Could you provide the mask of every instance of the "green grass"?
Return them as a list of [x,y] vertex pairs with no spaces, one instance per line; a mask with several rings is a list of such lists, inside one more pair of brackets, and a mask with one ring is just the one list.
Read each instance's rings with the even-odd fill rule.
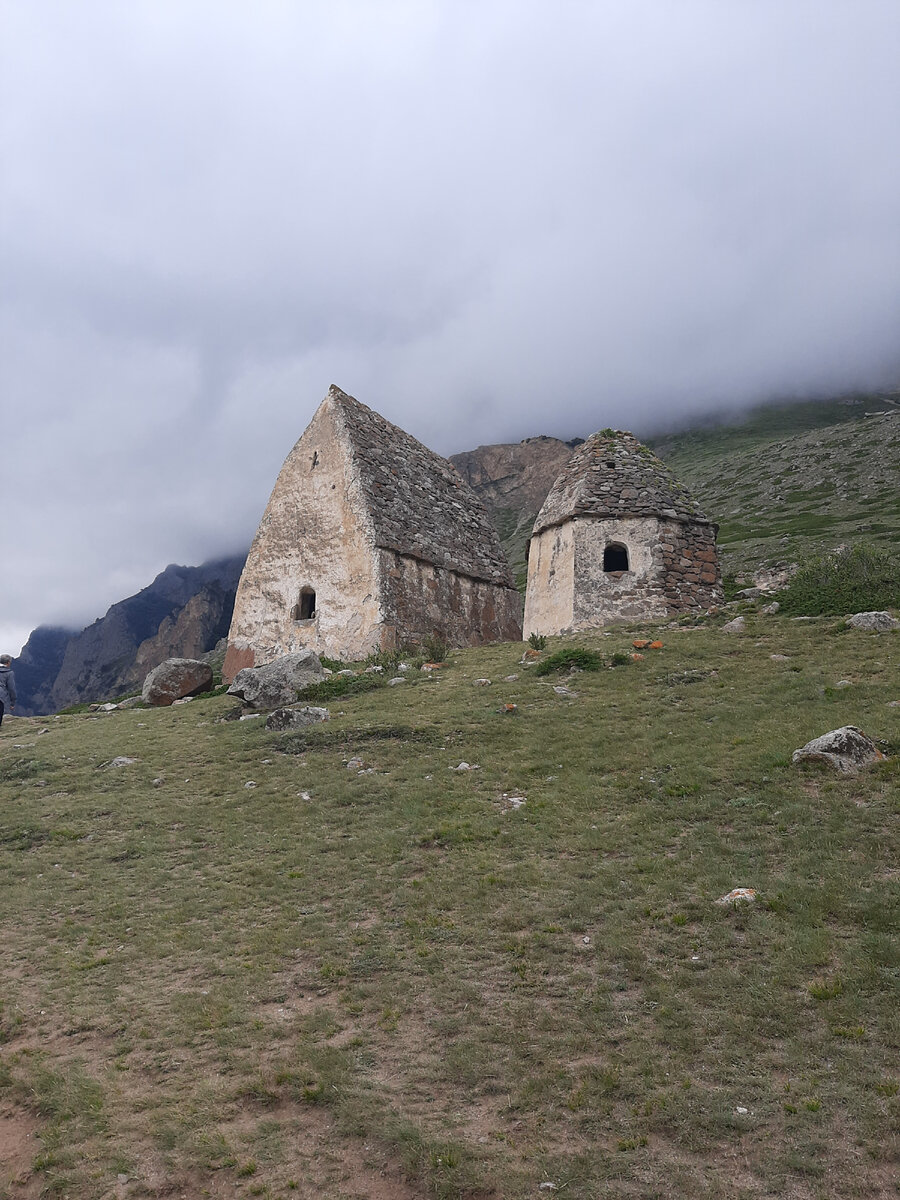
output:
[[900,556],[897,552],[864,544],[858,544],[831,554],[815,556],[803,563],[779,597],[779,602],[786,613],[811,616],[848,614],[863,611],[877,611],[900,605]]
[[[789,763],[793,748],[846,722],[898,744],[897,635],[838,631],[834,621],[762,617],[747,609],[747,633],[727,636],[712,626],[663,630],[664,648],[622,670],[581,673],[574,700],[521,664],[521,644],[454,653],[448,670],[331,702],[332,720],[298,734],[272,735],[259,722],[219,722],[233,702],[206,696],[180,708],[4,722],[0,735],[0,939],[0,1103],[38,1121],[33,1188],[79,1200],[113,1194],[119,1172],[139,1196],[170,1189],[193,1195],[531,1197],[548,1180],[566,1197],[862,1197],[890,1195],[898,1165],[900,990],[897,758],[853,779]],[[604,661],[657,630],[637,629],[578,639]],[[756,904],[724,910],[713,901],[737,885],[757,888]],[[103,765],[121,754],[138,760],[119,769]],[[572,645],[552,638],[547,657]]]
[[[879,396],[824,402],[766,406],[733,423],[690,430],[649,440],[720,527],[718,539],[725,573],[738,576],[757,567],[829,552],[837,546],[867,540],[888,549],[900,541],[900,420],[896,414],[896,403]],[[893,415],[867,418],[864,413],[888,409]]]

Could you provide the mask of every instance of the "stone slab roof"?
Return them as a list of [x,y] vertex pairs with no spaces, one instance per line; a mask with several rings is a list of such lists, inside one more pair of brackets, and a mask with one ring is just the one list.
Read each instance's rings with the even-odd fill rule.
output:
[[667,466],[630,433],[606,429],[593,435],[577,449],[551,489],[535,522],[533,534],[578,516],[591,516],[604,518],[654,516],[712,525],[696,502]]
[[327,396],[341,415],[358,464],[361,483],[375,531],[376,545],[465,575],[508,587],[516,586],[498,536],[481,501],[450,464],[410,435],[332,384]]

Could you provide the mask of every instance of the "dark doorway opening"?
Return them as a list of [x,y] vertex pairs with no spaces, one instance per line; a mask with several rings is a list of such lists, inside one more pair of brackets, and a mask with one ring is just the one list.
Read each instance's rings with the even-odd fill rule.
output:
[[623,544],[613,543],[605,546],[603,560],[603,572],[617,572],[629,570],[628,550]]
[[292,609],[291,614],[292,620],[312,620],[316,614],[316,592],[311,588],[305,587],[300,591],[298,603]]

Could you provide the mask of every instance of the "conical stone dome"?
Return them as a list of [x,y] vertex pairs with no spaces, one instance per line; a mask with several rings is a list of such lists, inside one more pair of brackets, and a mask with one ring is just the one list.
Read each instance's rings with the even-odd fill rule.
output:
[[631,433],[606,429],[593,435],[577,449],[551,489],[534,525],[534,534],[578,516],[609,518],[636,517],[659,517],[701,524],[712,524],[703,513],[699,505],[666,465]]

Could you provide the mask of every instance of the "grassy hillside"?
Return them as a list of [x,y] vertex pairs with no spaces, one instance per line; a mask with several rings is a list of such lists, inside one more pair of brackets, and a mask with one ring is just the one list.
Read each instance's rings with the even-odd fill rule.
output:
[[[715,622],[663,631],[664,648],[628,664],[556,679],[520,665],[520,644],[456,653],[442,673],[330,703],[332,720],[302,736],[269,734],[260,720],[218,723],[233,704],[223,695],[164,710],[4,721],[0,736],[1,983],[0,998],[0,1196],[422,1197],[896,1197],[900,1103],[900,917],[897,635],[847,632],[837,620],[794,621],[748,611],[746,634],[722,633]],[[845,722],[862,726],[896,756],[855,779],[789,763],[792,749]],[[567,643],[623,655],[635,633],[620,631]],[[714,901],[738,885],[758,889],[756,902],[736,910]]]
[[[867,401],[771,406],[756,411],[740,425],[689,431],[649,441],[702,502],[707,514],[721,524],[718,539],[726,572],[734,573],[799,558],[844,543],[863,541],[896,546],[900,540],[900,414],[892,404],[874,397]],[[889,409],[887,415],[865,416],[881,409]]]

